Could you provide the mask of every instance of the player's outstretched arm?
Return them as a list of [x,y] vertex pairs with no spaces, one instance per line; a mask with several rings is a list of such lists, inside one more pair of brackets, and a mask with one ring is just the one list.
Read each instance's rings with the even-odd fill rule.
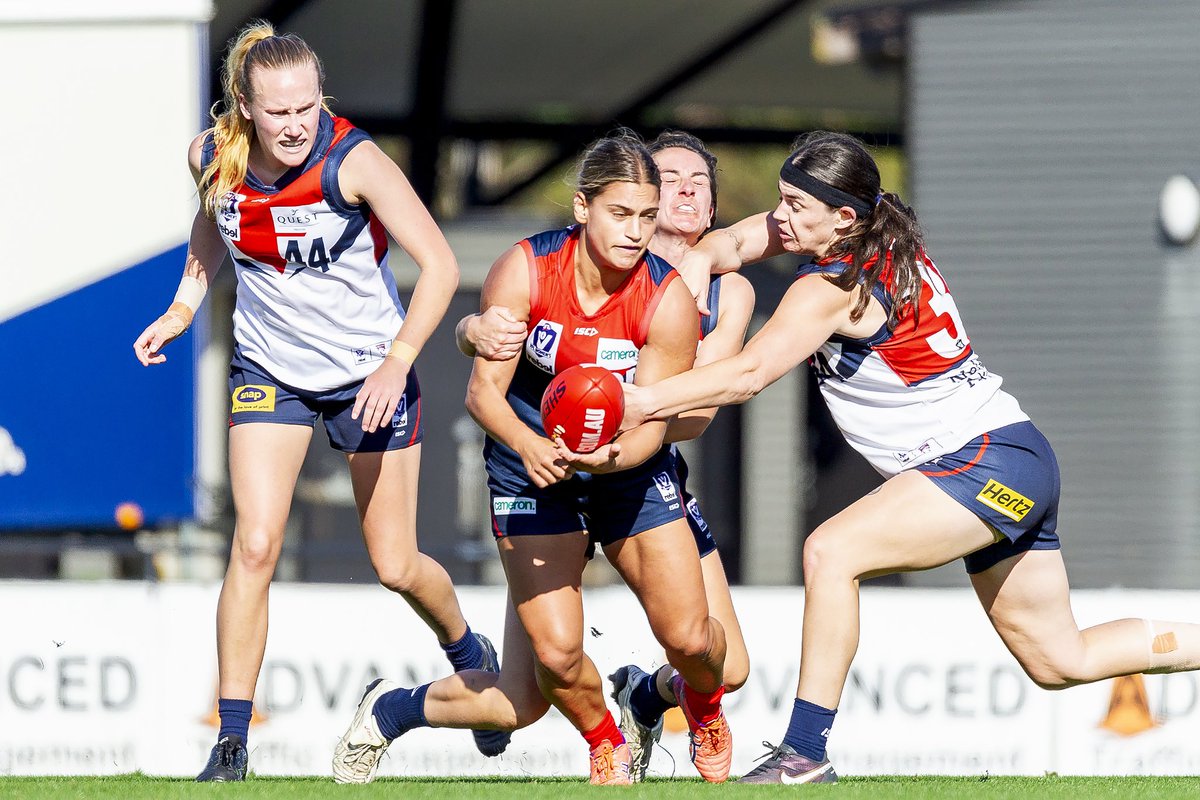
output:
[[742,220],[729,227],[710,232],[685,254],[676,267],[687,285],[701,313],[707,315],[707,293],[711,275],[738,271],[742,266],[785,253],[776,223],[769,212],[763,212]]
[[[720,291],[719,316],[713,329],[699,344],[695,364],[696,368],[733,356],[741,350],[753,311],[755,296],[754,289],[747,279],[737,273],[728,273],[717,279],[721,282]],[[681,413],[670,421],[666,437],[667,442],[687,441],[699,437],[706,429],[716,414],[716,406]]]
[[682,412],[712,406],[725,406],[745,402],[797,366],[811,355],[849,319],[851,294],[838,288],[819,275],[811,275],[795,280],[768,321],[737,355],[645,387],[626,387],[626,413],[623,427],[629,427],[647,419],[667,419]]

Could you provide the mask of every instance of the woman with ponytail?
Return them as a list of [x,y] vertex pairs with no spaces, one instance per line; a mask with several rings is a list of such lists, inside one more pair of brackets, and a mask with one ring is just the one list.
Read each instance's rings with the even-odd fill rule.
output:
[[820,132],[801,137],[780,170],[778,207],[706,236],[680,264],[696,298],[703,301],[709,276],[787,252],[809,257],[770,319],[739,354],[644,387],[626,386],[626,427],[696,409],[744,402],[808,359],[833,416],[849,442],[888,480],[816,529],[805,539],[802,654],[796,699],[785,737],[743,781],[749,783],[835,782],[825,746],[859,638],[858,584],[861,579],[936,567],[962,557],[978,597],[1003,642],[1036,684],[1052,690],[1122,675],[1184,671],[1200,668],[1200,625],[1139,619],[1116,620],[1080,630],[1073,617],[1057,528],[1060,481],[1057,463],[1051,446],[974,352],[945,279],[927,254],[915,214],[895,194],[881,190],[877,164],[859,141],[843,134]]
[[[224,104],[212,127],[192,141],[188,158],[201,196],[175,301],[135,340],[134,351],[143,365],[164,363],[163,348],[186,331],[228,251],[238,278],[230,388],[229,463],[236,518],[231,554],[217,609],[220,733],[200,781],[242,780],[246,775],[248,722],[266,640],[268,590],[281,549],[293,490],[318,417],[322,417],[331,446],[346,453],[368,555],[382,585],[401,595],[434,632],[455,670],[499,670],[494,647],[466,624],[447,571],[416,548],[416,509],[421,439],[421,395],[413,363],[444,314],[458,283],[458,266],[446,240],[399,168],[361,131],[329,112],[322,94],[323,73],[319,59],[303,40],[257,21],[232,39],[223,68]],[[410,255],[421,271],[406,312],[388,263],[388,233]],[[486,756],[504,751],[509,734],[480,730],[475,743]]]

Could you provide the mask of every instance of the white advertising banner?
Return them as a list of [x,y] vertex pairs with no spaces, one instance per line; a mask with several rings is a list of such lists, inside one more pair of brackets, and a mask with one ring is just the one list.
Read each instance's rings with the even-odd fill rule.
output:
[[[831,756],[843,774],[1195,774],[1200,771],[1200,691],[1194,674],[1121,679],[1051,694],[1033,685],[1002,646],[969,590],[865,589],[862,594],[862,638],[830,742]],[[220,587],[180,584],[0,582],[0,738],[0,774],[194,774],[202,767],[217,732],[214,611]],[[378,587],[280,584],[272,588],[270,637],[260,678],[250,739],[252,770],[260,774],[329,775],[333,745],[351,719],[366,682],[380,675],[410,687],[444,676],[450,669],[433,636],[399,598]],[[803,594],[798,588],[734,590],[752,661],[751,679],[725,702],[735,740],[734,775],[746,772],[763,752],[761,740],[777,741],[785,730],[795,690]],[[395,742],[380,768],[383,775],[584,775],[587,769],[586,744],[570,725],[554,711],[515,736],[506,754],[492,760],[479,756],[465,731],[420,729]],[[631,661],[649,669],[663,660],[632,594],[619,588],[586,589],[587,650],[603,674]],[[1081,625],[1127,616],[1200,620],[1200,593],[1080,592],[1073,597]],[[472,627],[499,642],[505,598],[500,588],[461,588],[459,597]],[[650,774],[692,776],[681,718],[671,715]]]

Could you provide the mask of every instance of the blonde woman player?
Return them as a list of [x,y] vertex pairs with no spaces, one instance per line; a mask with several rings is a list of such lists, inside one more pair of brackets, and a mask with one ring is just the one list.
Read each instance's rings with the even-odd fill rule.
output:
[[[648,250],[675,265],[699,241],[715,220],[717,196],[717,160],[700,139],[684,131],[665,131],[647,146],[662,176],[656,229]],[[680,450],[671,446],[688,520],[699,551],[709,612],[724,628],[727,646],[723,677],[726,692],[738,691],[749,675],[749,659],[714,534],[702,514],[698,501],[686,489],[688,468]],[[631,751],[631,780],[643,780],[656,742],[661,737],[663,712],[678,704],[670,685],[675,671],[668,663],[650,675],[632,664],[618,668],[611,676],[613,696],[621,710],[621,727]],[[713,277],[705,294],[709,313],[700,317],[700,340],[695,365],[700,366],[735,354],[740,350],[754,305],[754,291],[749,282],[735,272]],[[467,355],[502,361],[517,354],[525,340],[525,324],[515,321],[507,308],[493,306],[482,313],[463,318],[457,328],[459,347]],[[716,407],[683,413],[668,425],[666,442],[687,441],[699,437],[715,416]]]
[[[246,773],[248,724],[267,635],[269,586],[280,552],[294,486],[318,417],[323,418],[331,446],[346,453],[368,554],[382,585],[400,594],[433,631],[455,669],[499,669],[491,642],[469,630],[446,570],[416,548],[416,508],[421,438],[421,396],[413,363],[445,312],[458,281],[458,265],[443,236],[401,171],[364,133],[329,113],[322,101],[322,65],[307,44],[294,34],[277,35],[265,22],[247,26],[231,42],[224,65],[224,112],[190,145],[189,160],[202,202],[193,224],[184,274],[171,307],[138,337],[133,347],[143,366],[164,362],[163,348],[186,330],[228,251],[239,279],[234,321],[235,348],[229,379],[231,398],[229,458],[236,522],[230,559],[217,610],[220,732],[199,781],[243,780]],[[402,306],[388,262],[388,232],[421,268],[408,313]],[[504,732],[476,731],[476,744],[486,756],[501,753],[509,740]]]

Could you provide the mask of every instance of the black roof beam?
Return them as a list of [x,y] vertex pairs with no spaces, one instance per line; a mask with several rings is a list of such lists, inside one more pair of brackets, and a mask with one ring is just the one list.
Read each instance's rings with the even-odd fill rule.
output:
[[486,206],[502,204],[531,186],[569,160],[575,157],[579,149],[595,138],[603,134],[614,124],[629,124],[650,106],[744,48],[756,37],[767,30],[775,22],[806,4],[810,0],[782,0],[745,25],[732,32],[707,50],[679,67],[624,107],[611,114],[608,121],[587,127],[589,132],[586,136],[558,137],[559,145],[555,153],[533,172],[495,196],[485,199]]

